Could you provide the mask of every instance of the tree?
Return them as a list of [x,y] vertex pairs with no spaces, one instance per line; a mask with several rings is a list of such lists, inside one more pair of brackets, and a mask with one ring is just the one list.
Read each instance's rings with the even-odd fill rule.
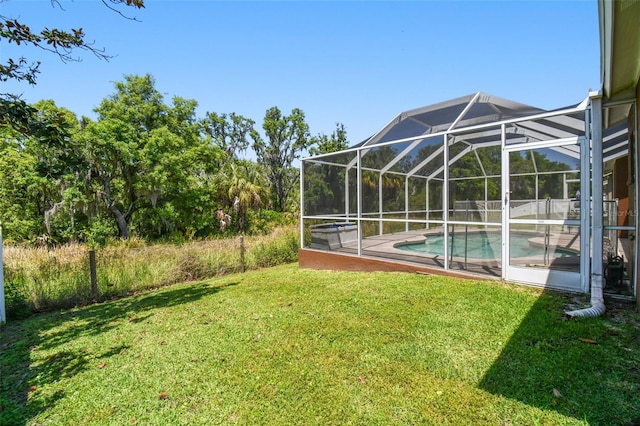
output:
[[301,153],[312,145],[313,141],[309,134],[309,128],[305,120],[305,116],[302,110],[294,108],[289,116],[284,116],[276,106],[266,110],[263,126],[267,141],[264,141],[257,131],[253,130],[251,134],[253,141],[253,148],[256,153],[259,164],[264,166],[270,183],[273,205],[277,211],[284,211],[291,194],[297,187],[299,177],[296,169],[292,167],[293,161],[299,158]]
[[246,150],[249,145],[249,136],[254,128],[255,121],[234,113],[226,114],[218,114],[214,112],[207,112],[206,116],[202,121],[202,125],[205,133],[210,136],[214,144],[220,147],[226,154],[228,159],[237,159],[238,152],[242,152]]
[[[345,212],[344,202],[346,196],[344,188],[346,168],[331,165],[319,164],[310,164],[305,166],[304,174],[305,188],[305,214],[332,214]],[[342,123],[336,123],[336,128],[330,135],[320,134],[314,138],[314,145],[309,148],[309,154],[314,155],[327,154],[347,149],[348,145],[346,129]]]
[[[65,108],[59,107],[51,100],[37,102],[34,107],[44,122],[58,121],[57,131],[52,133],[47,137],[32,137],[27,139],[26,147],[36,158],[36,171],[43,181],[41,188],[42,206],[43,212],[41,213],[47,236],[52,237],[51,242],[76,238],[76,213],[78,207],[84,208],[87,200],[82,195],[85,188],[88,168],[82,154],[81,147],[77,146],[74,137],[79,130],[79,125],[76,115]],[[64,221],[58,220],[57,229],[52,233],[52,219],[64,210]]]
[[115,220],[121,237],[129,238],[129,226],[138,195],[134,189],[137,176],[136,142],[131,130],[126,123],[120,120],[112,119],[95,122],[88,121],[78,140],[85,145],[85,153],[90,168],[91,190],[102,203]]
[[320,134],[315,138],[313,142],[315,146],[312,146],[309,150],[310,155],[318,155],[331,153],[347,149],[348,147],[347,133],[344,124],[340,123],[336,123],[336,129],[328,136],[325,134]]
[[96,110],[99,116],[96,122],[89,122],[79,136],[83,142],[87,161],[90,166],[93,191],[116,222],[120,237],[128,239],[134,214],[140,212],[139,231],[144,235],[159,236],[175,230],[185,210],[192,207],[203,198],[202,177],[217,171],[221,151],[200,135],[198,122],[195,117],[196,101],[174,97],[172,106],[165,104],[162,94],[155,89],[155,80],[150,74],[143,76],[125,75],[125,81],[116,83],[116,92],[103,100]]
[[[8,223],[17,221],[24,224],[26,219],[32,224],[27,232],[26,226],[14,227],[7,225],[7,234],[17,241],[31,239],[46,233],[52,242],[59,241],[58,237],[64,240],[77,238],[76,228],[76,209],[83,201],[77,188],[85,183],[86,166],[74,143],[73,136],[78,130],[78,122],[74,114],[68,110],[59,107],[51,100],[37,102],[33,107],[43,122],[55,122],[56,130],[48,133],[30,137],[9,127],[2,127],[0,131],[4,139],[3,160],[9,161],[8,167],[0,180],[0,193],[5,194],[0,212],[0,216]],[[58,221],[58,229],[52,230],[51,225],[53,216],[65,210],[64,221]],[[12,190],[21,192],[21,200],[11,196]],[[12,210],[18,212],[16,217]],[[11,163],[15,163],[13,170]]]
[[19,242],[41,234],[42,217],[40,213],[40,189],[43,183],[41,177],[35,172],[37,159],[33,154],[25,152],[23,142],[15,131],[6,128],[0,130],[0,136],[3,140],[0,146],[0,216],[7,241]]
[[217,177],[217,186],[218,194],[217,198],[221,204],[224,211],[231,213],[233,221],[236,230],[242,232],[247,232],[249,224],[248,219],[250,211],[256,211],[263,206],[268,195],[263,177],[260,173],[260,167],[255,163],[247,161],[239,161],[230,163],[220,171]]
[[[93,42],[87,41],[85,31],[81,28],[73,28],[69,30],[44,28],[40,30],[34,30],[17,18],[6,16],[0,14],[0,42],[13,43],[19,46],[29,46],[50,52],[66,62],[81,60],[73,53],[78,50],[90,52],[99,58],[107,60],[111,57],[103,49],[95,47]],[[29,105],[17,95],[9,93],[0,93],[0,127],[8,126],[24,134],[37,136],[45,132],[57,130],[55,126],[51,127],[44,117],[38,117],[37,109]],[[8,58],[0,64],[0,82],[11,80],[27,82],[32,85],[36,85],[40,62],[32,62],[23,56],[19,58]],[[140,9],[144,7],[144,0],[100,0],[107,8],[126,17],[120,6]],[[59,0],[51,0],[52,7],[59,6]],[[0,0],[0,4],[6,1]]]

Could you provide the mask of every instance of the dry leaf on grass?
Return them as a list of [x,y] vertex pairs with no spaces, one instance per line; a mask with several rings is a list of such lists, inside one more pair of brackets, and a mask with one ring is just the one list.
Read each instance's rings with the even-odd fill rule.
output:
[[586,343],[594,345],[598,343],[594,340],[586,338],[579,338],[580,341]]
[[160,392],[159,398],[160,400],[164,400],[168,398],[169,396],[170,395],[166,392],[162,392],[161,394]]
[[106,362],[103,361],[103,362],[98,365],[98,369],[102,369],[106,366]]

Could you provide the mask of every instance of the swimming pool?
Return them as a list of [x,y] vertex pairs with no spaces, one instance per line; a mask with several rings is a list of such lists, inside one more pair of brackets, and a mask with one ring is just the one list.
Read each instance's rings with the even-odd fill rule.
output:
[[[467,257],[479,259],[501,259],[501,232],[493,232],[475,231],[467,233]],[[417,253],[442,256],[444,252],[444,234],[427,234],[424,241],[416,242],[407,242],[395,244],[394,247],[401,250]],[[512,258],[540,257],[544,256],[544,247],[539,245],[531,244],[529,240],[536,235],[524,233],[512,233],[510,241],[510,254]],[[453,250],[453,257],[465,257],[465,234],[459,233],[453,239],[450,233],[449,238],[449,250]],[[549,255],[553,258],[574,257],[579,255],[575,251],[556,247]]]

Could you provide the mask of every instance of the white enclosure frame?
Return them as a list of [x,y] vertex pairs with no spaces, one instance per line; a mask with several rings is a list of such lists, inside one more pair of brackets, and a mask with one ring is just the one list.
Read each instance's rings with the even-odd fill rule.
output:
[[[401,114],[368,140],[353,148],[336,153],[326,154],[302,159],[300,167],[301,217],[300,232],[304,249],[305,221],[342,221],[356,223],[358,231],[357,256],[363,256],[363,223],[377,222],[379,235],[384,234],[384,224],[404,224],[404,230],[408,232],[412,224],[442,227],[445,236],[456,226],[502,227],[502,242],[500,279],[556,289],[587,292],[593,282],[602,283],[603,267],[602,262],[590,262],[591,258],[596,259],[603,258],[603,231],[624,229],[637,233],[637,223],[627,227],[612,225],[604,228],[602,219],[603,203],[580,202],[580,219],[527,219],[509,218],[509,198],[510,178],[515,175],[509,168],[509,153],[537,149],[549,148],[577,160],[580,170],[579,187],[584,200],[603,200],[603,163],[626,154],[620,150],[628,145],[628,141],[620,139],[626,129],[603,135],[602,114],[603,107],[600,94],[592,93],[578,105],[552,111],[545,111],[480,93],[472,96],[453,100]],[[580,256],[579,271],[571,272],[562,270],[526,268],[509,265],[509,237],[512,224],[544,224],[580,227],[580,253],[590,253]],[[484,215],[481,221],[460,220],[451,216],[450,184],[463,178],[451,178],[449,171],[461,157],[472,152],[476,155],[482,175],[468,179],[484,179]],[[344,169],[344,208],[342,213],[309,214],[305,212],[305,164],[334,166]],[[428,130],[416,135],[394,139],[389,137],[395,126],[412,120],[420,123],[420,114],[435,114],[463,104],[468,102],[455,119],[430,126]],[[404,211],[385,211],[383,205],[382,186],[383,176],[397,176],[404,181]],[[363,172],[378,173],[378,212],[363,212]],[[426,140],[436,141],[433,146],[441,145],[421,162],[408,171],[394,170],[395,166]],[[488,221],[488,204],[487,189],[489,179],[501,180],[501,221]],[[426,210],[409,211],[409,180],[413,178],[425,179]],[[500,147],[502,159],[500,175],[488,174],[476,150],[487,147]],[[363,165],[363,158],[374,149],[397,146],[394,158],[378,169]],[[437,212],[429,206],[430,183],[437,181],[442,183],[442,217],[435,219],[431,216]],[[567,170],[549,173],[563,174],[563,197],[569,199],[568,186],[579,182],[566,176],[579,170]],[[481,102],[494,109],[496,114],[467,116]],[[356,170],[356,212],[352,210],[350,191],[354,188],[349,176],[349,170]],[[426,175],[419,174],[425,166],[442,155],[442,166]],[[459,142],[466,143],[468,147],[452,155],[449,148]],[[536,194],[538,200],[538,177],[544,173],[538,170],[533,160]],[[452,270],[450,255],[443,255],[443,270]],[[336,162],[336,154],[350,156],[350,161]],[[449,254],[449,238],[443,238],[444,253]],[[410,214],[425,213],[424,219],[411,219]],[[505,119],[505,111],[519,111]],[[637,262],[634,262],[634,277],[637,273]],[[392,214],[403,218],[389,218]]]

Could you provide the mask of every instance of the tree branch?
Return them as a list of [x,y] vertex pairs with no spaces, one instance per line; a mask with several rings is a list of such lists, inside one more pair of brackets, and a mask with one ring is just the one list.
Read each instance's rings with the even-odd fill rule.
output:
[[[126,4],[126,6],[131,6],[135,7],[139,9],[144,8],[144,0],[101,0],[102,3],[109,9],[118,14],[123,18],[135,21],[140,21],[135,17],[130,17],[124,14],[123,12],[112,6],[108,3],[117,4]],[[56,1],[58,0],[51,0]]]

